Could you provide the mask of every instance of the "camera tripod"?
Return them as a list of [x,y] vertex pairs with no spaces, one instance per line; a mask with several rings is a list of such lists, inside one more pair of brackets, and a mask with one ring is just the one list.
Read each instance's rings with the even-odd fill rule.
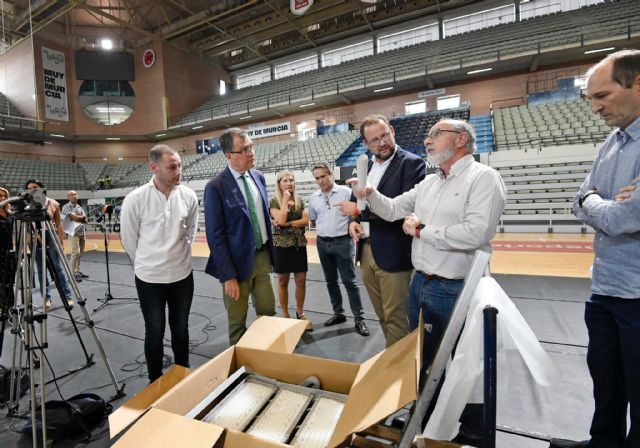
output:
[[[46,384],[44,368],[40,368],[38,385],[35,379],[35,370],[38,366],[36,351],[43,358],[45,349],[48,348],[46,282],[47,266],[59,292],[85,356],[86,364],[63,375],[64,377],[94,365],[93,354],[89,355],[83,342],[74,318],[71,314],[71,306],[67,301],[62,289],[60,275],[66,275],[70,286],[84,317],[84,323],[91,333],[115,390],[115,399],[124,396],[124,383],[121,387],[116,379],[94,327],[94,323],[86,308],[86,302],[83,298],[75,281],[54,227],[43,208],[26,209],[16,214],[17,258],[14,287],[14,295],[15,301],[10,311],[12,333],[14,337],[12,359],[10,395],[8,405],[9,415],[19,415],[19,385],[15,382],[21,380],[24,352],[28,354],[28,367],[30,375],[30,392],[33,447],[38,445],[37,407],[41,408],[40,416],[42,447],[46,446],[47,437],[46,432],[45,389]],[[35,311],[32,285],[35,277],[35,255],[39,251],[41,255],[40,284],[42,311]],[[57,254],[63,273],[57,271],[53,258]],[[36,395],[36,386],[40,387],[39,396]]]
[[123,300],[134,301],[138,298],[115,298],[111,293],[110,274],[109,253],[110,234],[113,226],[118,225],[117,223],[112,225],[111,220],[111,216],[109,213],[109,223],[100,223],[100,229],[103,234],[105,251],[105,259],[107,278],[107,289],[104,298],[98,298],[97,300],[102,303],[92,311],[97,312],[108,305],[109,305],[112,300]]

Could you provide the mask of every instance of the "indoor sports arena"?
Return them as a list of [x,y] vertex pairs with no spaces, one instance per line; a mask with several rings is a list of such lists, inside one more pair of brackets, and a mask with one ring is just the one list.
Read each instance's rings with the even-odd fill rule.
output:
[[640,1],[625,0],[0,0],[0,447],[138,447],[569,448],[640,448]]

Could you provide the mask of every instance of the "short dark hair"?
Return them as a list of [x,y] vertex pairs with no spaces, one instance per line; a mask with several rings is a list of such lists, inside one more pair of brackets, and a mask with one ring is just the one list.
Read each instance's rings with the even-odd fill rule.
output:
[[627,89],[631,88],[634,81],[640,73],[640,50],[630,49],[626,49],[615,52],[609,55],[589,69],[586,75],[588,79],[596,70],[609,63],[612,63],[612,70],[611,79]]
[[360,134],[363,140],[366,141],[364,134],[365,128],[369,126],[377,123],[381,121],[390,127],[391,126],[388,120],[384,115],[378,114],[371,114],[364,118],[362,122],[359,129],[360,130]]
[[148,157],[148,161],[152,163],[156,163],[160,161],[164,154],[177,154],[177,151],[173,148],[165,144],[159,144],[154,146],[149,150]]
[[239,128],[229,128],[221,133],[218,139],[222,150],[224,153],[233,152],[233,142],[234,136],[238,136],[244,140],[248,138],[246,131]]
[[327,162],[316,162],[313,166],[312,170],[312,174],[316,169],[323,169],[327,171],[331,176],[332,172]]
[[38,187],[44,189],[45,187],[43,183],[39,180],[35,178],[30,178],[32,179],[27,180],[25,184],[25,189],[27,189],[29,184],[34,183],[38,185]]

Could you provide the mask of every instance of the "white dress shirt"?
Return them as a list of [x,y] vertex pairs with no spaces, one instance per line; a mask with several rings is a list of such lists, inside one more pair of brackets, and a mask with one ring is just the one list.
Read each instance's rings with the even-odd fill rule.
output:
[[[242,178],[244,174],[252,190],[252,194],[255,206],[259,221],[263,245],[268,241],[268,235],[266,225],[266,221],[261,194],[252,177],[246,172],[243,174],[235,170],[228,166],[230,171],[236,180],[237,183],[246,203],[248,205],[244,182]],[[268,225],[271,225],[270,220]]]
[[414,238],[412,245],[412,262],[416,270],[450,279],[464,278],[471,264],[476,249],[491,252],[490,241],[495,234],[499,220],[506,203],[506,188],[499,174],[494,169],[476,162],[472,155],[467,155],[452,165],[449,175],[445,178],[441,173],[429,175],[411,190],[393,199],[387,198],[375,190],[367,198],[371,210],[383,219],[390,221],[401,219],[414,212],[426,227],[421,231],[420,238]]
[[135,275],[141,280],[148,283],[173,283],[185,278],[192,272],[191,253],[191,245],[195,238],[198,214],[198,200],[194,191],[182,184],[173,188],[168,198],[156,188],[152,177],[150,182],[141,186],[127,195],[122,203],[121,218],[121,240],[124,248],[129,256],[134,262]]
[[[375,155],[372,156],[372,165],[370,170],[367,176],[367,183],[371,185],[372,187],[377,189],[381,180],[385,173],[390,163],[395,156],[395,151],[390,158],[385,160],[381,163],[379,163]],[[363,229],[364,233],[361,238],[368,238],[370,235],[370,225],[368,221],[364,221],[360,223]]]

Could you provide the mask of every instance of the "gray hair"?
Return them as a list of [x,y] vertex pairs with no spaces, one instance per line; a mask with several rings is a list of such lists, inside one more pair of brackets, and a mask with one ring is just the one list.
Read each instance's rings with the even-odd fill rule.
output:
[[221,148],[224,153],[233,152],[233,142],[234,136],[239,136],[243,140],[245,140],[249,137],[246,135],[246,131],[239,128],[229,128],[221,133],[219,137],[219,141]]
[[477,149],[477,139],[475,130],[471,124],[464,120],[452,119],[448,118],[444,118],[438,121],[441,122],[446,122],[453,126],[456,131],[463,132],[468,135],[467,150],[469,154],[474,154]]
[[173,148],[165,144],[158,144],[153,147],[149,150],[148,157],[148,161],[151,163],[158,163],[162,158],[164,154],[177,154],[177,151]]
[[640,73],[640,50],[632,49],[628,49],[615,52],[607,56],[589,69],[586,75],[587,79],[591,77],[595,71],[612,62],[612,70],[611,79],[625,88],[628,89],[632,87],[634,81]]

